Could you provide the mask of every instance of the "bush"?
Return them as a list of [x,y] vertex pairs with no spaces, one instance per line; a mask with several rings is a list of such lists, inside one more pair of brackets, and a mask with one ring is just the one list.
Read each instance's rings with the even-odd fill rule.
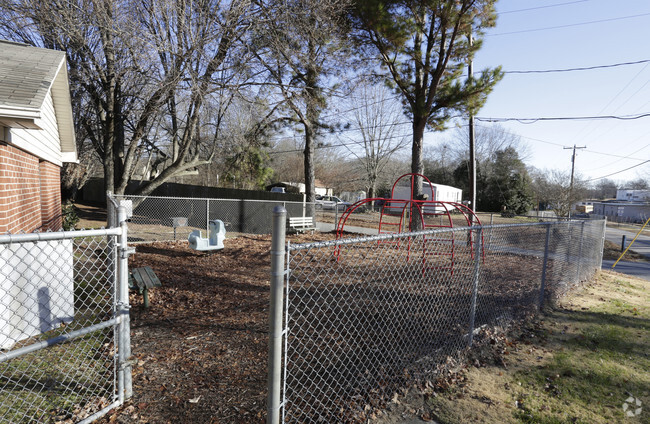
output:
[[75,205],[71,202],[67,202],[62,205],[62,225],[63,229],[67,231],[75,229],[77,224],[80,219],[77,213],[78,210]]

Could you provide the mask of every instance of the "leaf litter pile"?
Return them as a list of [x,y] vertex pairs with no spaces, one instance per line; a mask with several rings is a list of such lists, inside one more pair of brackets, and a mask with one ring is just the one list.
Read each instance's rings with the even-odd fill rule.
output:
[[[150,291],[151,309],[144,311],[140,294],[131,293],[131,337],[133,359],[133,397],[125,405],[97,421],[101,423],[261,423],[266,421],[268,321],[270,261],[270,235],[249,235],[225,239],[225,249],[211,253],[198,252],[189,248],[187,242],[158,242],[137,245],[137,253],[130,258],[130,267],[151,266],[163,285]],[[538,260],[508,260],[502,255],[501,260],[486,261],[484,269],[490,282],[483,290],[501,293],[499,305],[483,304],[479,310],[508,305],[512,307],[531,296],[533,288],[527,281],[530,275],[538,275]],[[333,234],[316,233],[290,237],[293,244],[333,239]],[[356,415],[360,422],[383,416],[385,412],[363,407],[361,415]],[[386,407],[389,398],[374,405]],[[450,363],[447,369],[457,368]]]
[[[133,398],[123,407],[110,413],[98,422],[133,423],[253,423],[265,421],[267,373],[268,317],[270,262],[270,236],[244,236],[225,239],[225,249],[211,253],[200,253],[189,248],[187,242],[157,242],[136,247],[137,253],[131,257],[130,267],[151,266],[163,285],[150,291],[150,309],[145,311],[142,306],[142,297],[136,293],[131,294],[131,329],[132,353],[136,363],[133,369]],[[314,234],[293,237],[296,242],[327,239],[330,235]]]

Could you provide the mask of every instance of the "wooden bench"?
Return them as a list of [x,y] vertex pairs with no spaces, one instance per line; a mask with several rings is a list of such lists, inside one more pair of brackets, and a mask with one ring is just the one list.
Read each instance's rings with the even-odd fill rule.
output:
[[315,219],[312,215],[308,217],[289,217],[289,229],[298,232],[309,231],[313,231],[317,229]]
[[149,302],[148,289],[161,286],[161,282],[153,271],[151,267],[146,266],[146,267],[135,268],[131,270],[129,277],[129,288],[133,290],[138,290],[143,296],[145,310],[149,308]]

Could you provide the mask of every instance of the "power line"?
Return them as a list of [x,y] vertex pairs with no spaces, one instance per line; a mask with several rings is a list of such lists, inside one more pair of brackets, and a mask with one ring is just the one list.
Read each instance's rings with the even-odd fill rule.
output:
[[[636,158],[632,156],[650,145],[650,143],[644,147],[626,156],[619,155],[611,153],[601,152],[589,149],[585,149],[584,152],[589,153],[611,157],[619,158],[619,160],[628,159],[638,161],[644,161],[647,159]],[[572,147],[562,144],[548,141],[518,134],[506,130],[505,133],[518,137],[529,140],[559,147],[566,148],[570,148]],[[490,128],[489,126],[483,125],[479,125],[479,127],[484,128]],[[610,166],[610,164],[605,166]]]
[[584,182],[588,182],[606,178],[615,175],[629,170],[650,162],[650,160],[646,160],[643,162],[638,164],[616,172],[600,177],[587,180]]
[[625,115],[617,116],[611,115],[589,116],[565,117],[550,117],[528,118],[516,118],[512,117],[506,118],[489,118],[477,117],[476,119],[483,122],[510,122],[512,121],[524,124],[531,124],[546,121],[573,121],[596,120],[612,119],[621,120],[635,120],[650,116],[650,112],[636,115]]
[[[364,144],[364,140],[358,140],[360,141],[343,142],[328,144],[319,145],[315,146],[315,149],[321,149],[341,147],[354,146],[359,146]],[[277,154],[292,153],[303,152],[305,148],[298,148],[294,149],[279,151],[271,151],[267,154]],[[384,137],[383,140],[391,140],[408,137],[408,135],[399,134],[388,137]],[[295,135],[294,137],[284,137],[284,139],[292,138],[296,139]]]
[[[590,152],[604,155],[610,157],[615,157],[619,158],[619,159],[611,163],[595,168],[588,169],[586,172],[594,171],[600,169],[614,165],[614,164],[626,159],[644,161],[645,159],[636,158],[632,157],[634,155],[650,146],[650,144],[648,144],[643,147],[633,152],[626,156],[616,155],[612,154],[608,154],[597,152]],[[633,142],[645,136],[646,135],[642,135],[633,141]]]
[[646,16],[650,15],[650,13],[646,13],[642,14],[639,14],[605,19],[562,25],[522,30],[499,33],[486,34],[486,36],[497,36],[518,34],[532,32],[536,32],[556,29],[560,29],[587,25],[621,20],[629,19]]
[[523,12],[534,10],[549,8],[562,6],[569,5],[584,2],[588,0],[575,0],[577,1],[573,1],[555,4],[543,6],[534,7],[523,9],[511,10],[509,11],[499,12],[499,15],[514,13]]
[[581,67],[561,69],[535,70],[524,70],[504,71],[503,74],[529,74],[552,73],[571,72],[610,68],[624,66],[646,63],[650,62],[650,59],[646,59],[642,60],[629,62],[624,62],[606,65],[600,65],[585,67]]
[[[637,79],[643,72],[647,68],[649,64],[646,64],[642,69],[638,71],[636,75],[602,108],[596,113],[601,114],[606,111],[609,106]],[[579,130],[574,138],[577,139],[584,139],[588,135],[594,132],[598,125],[589,126],[589,130],[585,131],[588,127],[584,126]],[[612,112],[616,112],[622,105],[617,108]]]

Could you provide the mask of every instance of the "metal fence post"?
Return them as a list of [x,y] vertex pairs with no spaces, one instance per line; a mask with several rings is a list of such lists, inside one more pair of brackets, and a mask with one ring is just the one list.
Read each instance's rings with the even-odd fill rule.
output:
[[114,201],[112,197],[112,192],[108,191],[106,193],[107,219],[107,228],[113,228],[118,226],[117,218],[116,214]]
[[117,219],[122,230],[118,240],[117,281],[118,296],[117,309],[119,322],[118,329],[118,396],[120,403],[132,396],[132,380],[130,359],[131,355],[130,334],[130,326],[128,274],[128,256],[133,251],[129,249],[127,243],[127,233],[126,210],[125,206],[119,206],[117,214]]
[[335,231],[338,227],[338,220],[339,222],[338,215],[338,201],[335,201],[335,214],[334,225]]
[[276,206],[273,211],[273,217],[271,255],[271,269],[269,323],[269,335],[268,380],[267,423],[276,424],[280,423],[282,365],[283,315],[283,295],[285,270],[284,266],[285,250],[286,220],[287,210],[281,206]]
[[599,256],[598,267],[597,269],[602,269],[602,265],[604,249],[604,244],[606,237],[607,219],[606,215],[603,220],[602,236]]
[[479,275],[481,258],[482,236],[482,227],[478,227],[476,230],[474,266],[473,281],[473,286],[471,304],[468,345],[471,347],[473,340],[473,333],[475,325],[476,304],[477,304],[478,287]]
[[210,213],[208,212],[210,211],[209,207],[210,199],[206,199],[206,231],[207,237],[210,237],[209,230]]
[[541,310],[543,307],[545,291],[546,279],[547,266],[548,262],[549,250],[550,242],[551,224],[549,223],[546,227],[546,233],[543,264],[541,279],[539,299],[539,309]]
[[583,219],[581,222],[581,226],[580,239],[578,251],[578,261],[576,276],[576,283],[579,283],[581,278],[580,279],[581,271],[581,267],[583,259],[582,257],[584,238],[584,230],[585,222]]

